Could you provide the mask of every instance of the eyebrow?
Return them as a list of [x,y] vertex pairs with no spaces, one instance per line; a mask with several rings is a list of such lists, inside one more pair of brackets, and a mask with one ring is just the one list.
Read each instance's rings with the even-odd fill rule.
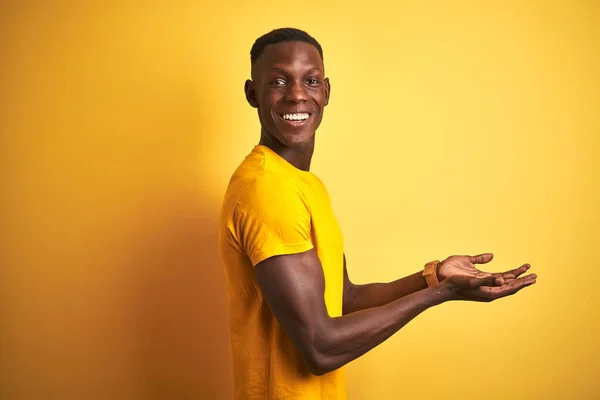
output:
[[[288,73],[288,71],[282,68],[275,66],[267,70],[268,74],[270,72],[277,72]],[[317,67],[312,67],[305,71],[305,73],[309,73],[315,71],[315,70],[319,72],[323,73],[323,71],[321,68]]]

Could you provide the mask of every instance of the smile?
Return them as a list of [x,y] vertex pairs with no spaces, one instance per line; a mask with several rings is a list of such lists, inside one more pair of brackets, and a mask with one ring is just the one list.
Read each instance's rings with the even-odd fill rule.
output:
[[292,121],[304,121],[309,118],[311,114],[309,113],[289,113],[287,114],[280,114],[281,118],[285,120]]

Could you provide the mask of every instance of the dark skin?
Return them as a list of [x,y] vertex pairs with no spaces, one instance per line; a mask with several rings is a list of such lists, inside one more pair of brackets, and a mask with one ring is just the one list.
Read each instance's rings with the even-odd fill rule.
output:
[[[511,295],[536,282],[536,274],[523,275],[529,268],[528,264],[506,272],[494,273],[480,271],[475,265],[489,263],[494,255],[488,253],[475,256],[450,256],[437,265],[437,273],[440,284],[428,288],[421,271],[389,283],[353,284],[349,279],[344,255],[343,317],[329,317],[324,300],[325,281],[320,261],[314,249],[303,253],[271,257],[255,266],[256,276],[264,298],[283,329],[289,336],[313,373],[319,375],[332,371],[359,357],[384,341],[428,308],[449,301],[462,300],[488,302]],[[245,90],[248,102],[257,109],[261,125],[260,144],[269,147],[295,167],[304,170],[309,170],[315,143],[315,133],[322,119],[324,108],[328,103],[331,90],[329,80],[325,78],[323,61],[315,46],[302,42],[284,42],[267,46],[253,67],[251,80],[246,81]],[[287,121],[283,116],[291,113],[310,114],[304,121]]]
[[[256,107],[261,125],[261,136],[259,144],[269,147],[297,168],[307,171],[309,170],[315,143],[315,132],[321,122],[324,108],[328,104],[330,92],[329,79],[324,77],[324,66],[317,49],[309,44],[298,42],[289,42],[268,46],[252,69],[252,80],[247,80],[245,86],[246,97],[251,106]],[[307,113],[311,116],[301,124],[291,123],[283,119],[283,115],[289,113]],[[315,62],[315,52],[320,62]]]

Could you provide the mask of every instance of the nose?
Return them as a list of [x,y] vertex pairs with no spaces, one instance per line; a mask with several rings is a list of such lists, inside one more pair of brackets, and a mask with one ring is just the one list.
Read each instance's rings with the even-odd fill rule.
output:
[[303,102],[308,100],[308,94],[305,88],[302,83],[303,82],[293,81],[288,87],[286,94],[286,101],[290,102],[297,103]]

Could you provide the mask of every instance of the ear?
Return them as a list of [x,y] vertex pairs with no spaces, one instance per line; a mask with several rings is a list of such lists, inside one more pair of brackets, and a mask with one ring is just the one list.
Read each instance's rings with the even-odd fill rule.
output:
[[325,106],[328,105],[331,91],[331,88],[329,78],[325,78],[324,80],[325,88]]
[[257,108],[258,108],[258,102],[255,89],[254,86],[254,82],[251,80],[246,80],[245,85],[245,92],[246,98],[248,102],[252,107]]

